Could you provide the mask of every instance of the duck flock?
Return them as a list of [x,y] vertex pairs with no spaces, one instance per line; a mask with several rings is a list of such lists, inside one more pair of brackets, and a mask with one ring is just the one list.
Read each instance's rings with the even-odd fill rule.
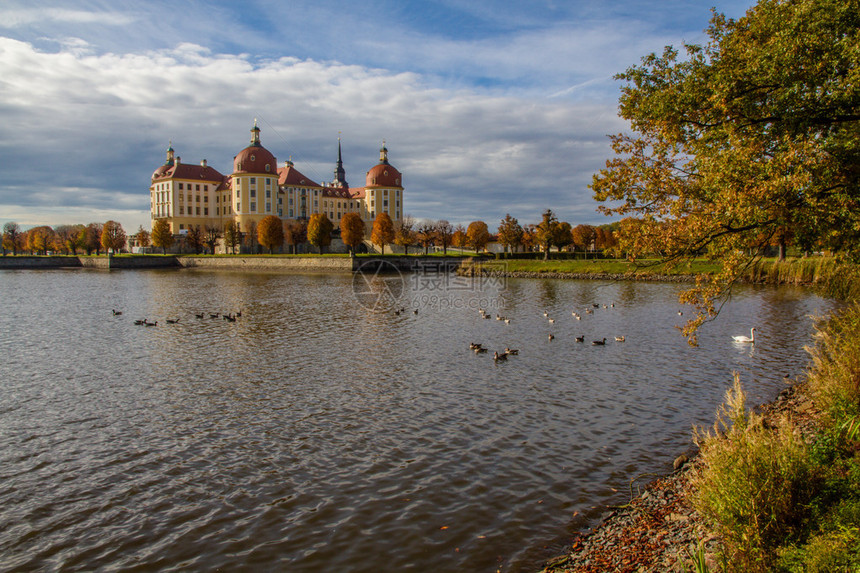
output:
[[[242,311],[235,311],[237,312],[225,313],[194,313],[194,317],[197,319],[204,319],[208,316],[209,319],[222,319],[229,322],[236,322],[236,320],[242,316]],[[134,320],[133,324],[139,326],[153,327],[158,326],[158,320],[152,321],[144,318]],[[181,318],[177,317],[164,319],[167,324],[176,324],[180,322]],[[122,316],[124,312],[113,309],[112,312],[113,316]]]
[[[497,350],[493,351],[493,359],[497,362],[507,360],[509,356],[515,356],[519,354],[519,349],[506,348],[502,351]],[[615,303],[607,304],[596,304],[596,303],[584,309],[583,313],[587,315],[593,315],[596,309],[610,309],[615,307]],[[471,342],[468,347],[476,354],[489,354],[489,349],[484,346],[483,343]],[[545,310],[542,315],[547,321],[549,325],[556,324],[557,319]],[[595,339],[591,341],[591,346],[606,346],[608,338],[604,337],[600,339]],[[494,317],[482,308],[478,310],[482,319],[491,319]],[[574,310],[570,313],[573,320],[582,321],[583,315]],[[496,314],[495,319],[510,325],[511,319],[501,315]],[[626,341],[626,336],[620,335],[613,338],[616,343],[622,343]],[[573,338],[578,343],[585,343],[585,335],[578,335]],[[548,340],[551,341],[556,338],[554,334],[548,333]]]

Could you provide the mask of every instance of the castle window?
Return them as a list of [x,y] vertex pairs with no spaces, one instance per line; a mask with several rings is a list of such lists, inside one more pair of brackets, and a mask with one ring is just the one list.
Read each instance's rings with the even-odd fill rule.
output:
[[207,206],[205,209],[204,207],[204,215],[207,216],[209,215],[209,210]]
[[271,171],[271,167],[270,164],[266,164],[265,166],[265,170],[266,172],[270,172]]
[[236,211],[237,213],[241,212],[241,205],[242,204],[238,203],[236,205]]
[[200,207],[198,207],[200,206],[196,207],[196,215],[200,216]]
[[182,190],[183,188],[183,183],[180,182],[179,185],[179,190]]
[[184,230],[185,226],[184,228],[184,224],[180,224],[179,227],[180,230]]
[[252,188],[250,191],[250,197],[254,198],[256,195],[255,189]]
[[256,160],[255,155],[252,154],[250,157],[250,158],[252,162]]
[[266,198],[271,198],[271,191],[270,189],[266,189],[265,194]]
[[204,203],[208,203],[208,195],[204,195],[203,198]]
[[180,205],[179,208],[179,213],[180,215],[184,215],[184,206]]
[[267,202],[266,205],[266,212],[270,212],[271,210],[271,203]]
[[256,183],[256,179],[255,177],[251,177],[250,180],[250,184],[252,184],[252,185]]
[[200,185],[198,184],[195,185],[195,190],[198,191],[200,190]]
[[251,203],[250,201],[250,212],[256,212],[256,202],[252,201]]

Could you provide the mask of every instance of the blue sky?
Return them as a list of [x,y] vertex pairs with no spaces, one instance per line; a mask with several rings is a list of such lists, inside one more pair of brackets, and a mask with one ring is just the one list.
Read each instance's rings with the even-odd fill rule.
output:
[[148,188],[152,171],[163,162],[169,141],[185,163],[204,160],[226,175],[232,170],[232,157],[247,145],[255,118],[261,127],[263,144],[282,162],[291,158],[300,171],[319,182],[331,180],[341,136],[347,179],[352,186],[363,186],[365,172],[376,164],[383,139],[391,162],[404,174],[405,212],[418,219],[446,219],[457,224],[482,219],[494,230],[507,212],[524,223],[536,222],[547,207],[572,224],[609,222],[597,212],[587,184],[611,155],[607,135],[628,129],[617,116],[618,83],[611,77],[666,45],[704,42],[711,7],[737,19],[753,4],[749,1],[490,1],[353,1],[321,0],[175,1],[72,0],[28,2],[5,0],[0,8],[0,224],[13,219],[23,226],[119,220],[128,232],[150,225]]

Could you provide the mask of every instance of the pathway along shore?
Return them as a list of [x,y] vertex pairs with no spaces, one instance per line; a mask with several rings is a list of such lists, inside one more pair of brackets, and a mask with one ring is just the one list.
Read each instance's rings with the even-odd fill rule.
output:
[[[694,455],[690,461],[682,457],[675,461],[675,473],[658,479],[647,485],[644,492],[624,506],[615,509],[592,530],[577,534],[564,554],[548,561],[541,573],[588,573],[627,572],[634,573],[680,571],[693,571],[692,558],[702,545],[709,570],[718,571],[721,540],[708,531],[700,514],[691,506],[691,478],[698,469],[697,460]],[[815,434],[817,413],[807,393],[805,383],[798,383],[783,390],[774,401],[756,408],[757,412],[763,416],[766,423],[783,414],[789,415],[803,434]]]

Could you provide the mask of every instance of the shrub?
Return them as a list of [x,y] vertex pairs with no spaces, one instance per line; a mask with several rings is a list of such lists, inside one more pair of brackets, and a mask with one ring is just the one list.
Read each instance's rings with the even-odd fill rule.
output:
[[763,428],[761,417],[746,411],[745,396],[740,384],[739,376],[735,374],[733,387],[726,392],[725,402],[718,411],[713,433],[698,429],[693,434],[701,450],[702,466],[694,479],[694,505],[724,538],[732,568],[741,571],[766,571],[778,547],[798,534],[803,523],[805,510],[815,493],[818,473],[806,447],[784,420],[774,429]]

